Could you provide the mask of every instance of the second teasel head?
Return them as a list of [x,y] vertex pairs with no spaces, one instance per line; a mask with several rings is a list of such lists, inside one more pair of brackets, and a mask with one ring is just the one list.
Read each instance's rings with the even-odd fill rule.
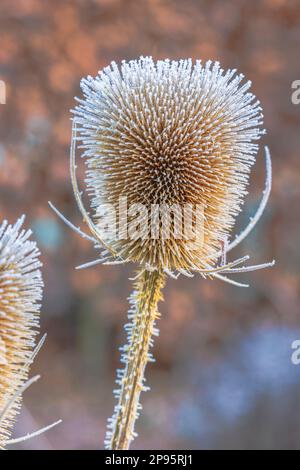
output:
[[100,72],[96,78],[88,77],[81,82],[84,98],[79,103],[74,112],[87,163],[87,184],[92,197],[93,216],[96,227],[101,215],[96,209],[106,204],[113,204],[119,221],[120,198],[126,197],[128,208],[134,204],[142,204],[148,209],[147,218],[141,219],[144,226],[151,227],[151,205],[183,206],[189,204],[203,208],[202,243],[197,246],[189,243],[184,237],[175,238],[173,223],[167,241],[160,235],[155,240],[150,235],[134,239],[113,237],[105,239],[106,243],[123,258],[154,267],[165,267],[169,269],[202,269],[215,263],[223,239],[228,238],[244,199],[251,166],[254,162],[258,147],[256,142],[263,133],[261,107],[253,94],[249,93],[250,81],[242,84],[243,75],[236,75],[235,70],[224,72],[218,63],[197,61],[193,64],[191,60],[172,61],[164,60],[155,62],[148,57],[125,63],[119,67],[114,63]]

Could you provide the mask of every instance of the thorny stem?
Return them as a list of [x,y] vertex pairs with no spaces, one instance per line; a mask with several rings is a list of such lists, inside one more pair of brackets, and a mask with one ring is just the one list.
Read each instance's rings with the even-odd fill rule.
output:
[[139,403],[140,392],[148,389],[144,386],[144,373],[147,362],[153,361],[152,355],[148,351],[153,344],[152,335],[158,335],[158,331],[155,327],[155,322],[160,316],[157,310],[158,301],[162,299],[161,290],[164,284],[165,275],[159,271],[148,271],[143,269],[135,284],[135,289],[130,298],[132,308],[129,312],[128,317],[132,322],[124,326],[128,333],[128,344],[121,349],[123,352],[121,359],[125,364],[124,369],[117,372],[117,378],[116,382],[120,385],[120,389],[115,392],[118,398],[118,400],[113,417],[109,420],[109,424],[105,443],[107,448],[117,450],[127,450],[131,442],[136,435],[134,431],[135,422],[139,415],[138,410],[142,407]]

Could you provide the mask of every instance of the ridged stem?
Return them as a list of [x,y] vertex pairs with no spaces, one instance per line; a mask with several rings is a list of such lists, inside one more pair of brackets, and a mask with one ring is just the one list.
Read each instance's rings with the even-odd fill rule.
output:
[[117,378],[116,382],[121,388],[115,391],[118,401],[113,416],[109,421],[108,429],[105,443],[107,448],[117,450],[125,450],[129,449],[130,444],[136,435],[134,431],[135,422],[139,415],[140,404],[139,399],[141,391],[146,391],[144,373],[146,365],[149,361],[153,361],[153,356],[148,352],[153,343],[152,335],[157,336],[159,331],[155,328],[155,322],[160,316],[157,310],[157,306],[158,302],[161,298],[161,290],[164,284],[164,274],[158,271],[148,271],[143,269],[140,273],[135,284],[135,289],[130,298],[130,302],[132,306],[128,313],[129,323],[124,326],[128,336],[128,344],[121,348],[122,354],[121,361],[125,364],[124,369],[117,371]]

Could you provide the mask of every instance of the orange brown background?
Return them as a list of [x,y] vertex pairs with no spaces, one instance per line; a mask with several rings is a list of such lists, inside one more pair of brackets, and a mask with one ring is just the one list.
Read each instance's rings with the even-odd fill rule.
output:
[[[48,339],[35,363],[33,373],[42,373],[42,380],[25,393],[23,410],[14,433],[19,436],[62,417],[63,423],[51,432],[17,447],[28,449],[95,449],[102,446],[107,418],[112,414],[115,370],[119,365],[118,347],[124,342],[123,326],[126,316],[132,266],[96,267],[81,271],[73,270],[76,265],[95,258],[93,247],[66,228],[50,210],[46,201],[51,200],[76,224],[82,224],[72,194],[68,170],[68,157],[70,134],[70,110],[74,105],[74,96],[80,95],[80,77],[94,74],[111,62],[150,54],[155,58],[195,58],[219,60],[225,68],[236,68],[253,81],[253,91],[262,102],[267,133],[261,142],[261,147],[244,211],[237,223],[237,231],[245,224],[257,206],[264,183],[263,145],[269,145],[273,158],[274,184],[269,206],[258,227],[236,252],[236,256],[249,252],[254,263],[276,258],[277,264],[274,269],[245,275],[252,285],[248,290],[235,288],[217,281],[205,281],[198,277],[168,281],[161,309],[160,334],[153,351],[157,362],[147,368],[147,378],[152,390],[142,396],[144,411],[136,429],[140,435],[132,447],[137,449],[260,448],[281,448],[300,449],[300,368],[291,364],[291,341],[300,338],[300,252],[299,248],[300,232],[299,214],[300,170],[299,145],[300,107],[291,103],[291,82],[300,78],[299,60],[300,42],[300,5],[298,0],[227,1],[217,0],[76,0],[72,1],[0,0],[0,77],[7,85],[7,103],[0,106],[0,216],[12,222],[23,212],[27,214],[26,225],[32,227],[43,254],[45,290],[41,320],[43,332],[48,332]],[[83,185],[84,168],[80,167],[78,175]]]

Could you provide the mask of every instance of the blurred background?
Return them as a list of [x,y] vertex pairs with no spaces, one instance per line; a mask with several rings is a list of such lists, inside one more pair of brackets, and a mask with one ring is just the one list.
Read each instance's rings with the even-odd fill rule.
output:
[[[76,0],[70,1],[0,0],[0,79],[6,82],[7,91],[6,104],[0,106],[0,217],[13,222],[22,213],[27,213],[26,226],[32,228],[43,254],[45,290],[41,319],[42,333],[48,332],[47,341],[35,362],[32,373],[41,373],[42,379],[25,393],[23,411],[14,431],[17,437],[62,417],[63,423],[47,434],[18,446],[24,449],[95,449],[102,447],[107,419],[112,413],[115,370],[119,365],[118,347],[124,343],[123,325],[126,320],[127,300],[131,287],[128,277],[133,273],[133,266],[96,267],[76,272],[74,266],[96,258],[93,247],[63,225],[46,204],[49,199],[75,224],[82,224],[73,198],[68,170],[68,158],[70,135],[70,110],[74,105],[74,96],[80,96],[80,77],[94,74],[111,62],[150,54],[155,58],[195,58],[219,60],[225,68],[236,68],[253,81],[253,91],[261,101],[264,110],[267,135],[263,138],[244,211],[237,222],[237,231],[245,225],[259,203],[265,177],[263,145],[269,145],[273,158],[274,183],[270,202],[262,220],[250,237],[236,250],[235,255],[250,254],[254,264],[277,258],[276,268],[241,276],[241,281],[250,281],[250,289],[242,289],[201,278],[168,280],[161,306],[160,336],[156,341],[154,352],[156,363],[149,365],[146,376],[152,391],[142,395],[144,410],[136,428],[139,436],[131,447],[137,449],[300,449],[300,367],[291,363],[291,341],[300,338],[299,300],[300,296],[300,225],[299,216],[300,170],[299,147],[300,106],[291,103],[291,83],[300,77],[299,61],[300,41],[300,5],[298,0],[227,1],[217,0]],[[83,186],[84,169],[79,167],[78,177]]]

